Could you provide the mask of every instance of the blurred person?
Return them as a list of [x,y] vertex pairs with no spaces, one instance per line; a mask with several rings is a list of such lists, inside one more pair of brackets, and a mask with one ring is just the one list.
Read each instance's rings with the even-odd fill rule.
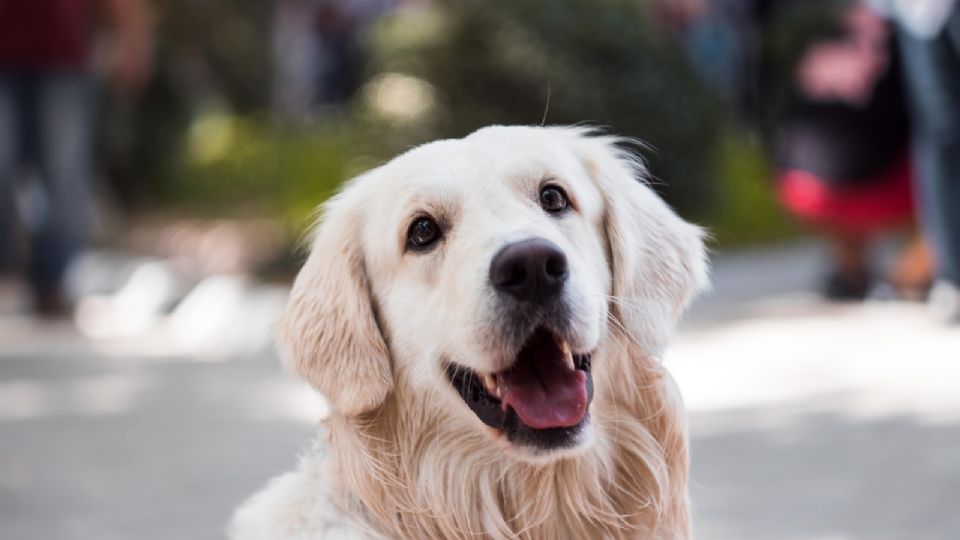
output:
[[315,91],[314,87],[320,68],[312,25],[315,3],[310,0],[279,0],[273,22],[272,39],[274,64],[275,68],[273,93],[274,109],[280,116],[288,120],[296,120],[305,116],[313,104]]
[[[714,53],[723,49],[738,57],[732,61],[734,84],[722,84],[732,76],[713,77],[713,82],[734,105],[747,125],[762,132],[777,170],[777,194],[787,209],[827,238],[831,263],[822,291],[829,299],[852,300],[865,298],[875,281],[868,256],[870,243],[884,233],[914,221],[906,108],[898,67],[899,61],[891,29],[860,1],[811,3],[794,0],[688,0],[679,3],[661,2],[672,13],[669,27],[680,28],[698,49]],[[923,294],[931,282],[931,270],[925,242],[916,236],[903,251],[888,279],[901,295],[911,297]],[[711,18],[740,36],[731,48],[720,31],[718,46],[698,42],[699,19]],[[807,35],[785,36],[778,32],[777,23],[784,18]],[[784,43],[792,43],[796,51],[783,51]],[[692,59],[698,64],[696,49]]]
[[930,305],[937,315],[948,321],[960,322],[960,11],[955,0],[872,0],[873,5],[897,23],[912,114],[916,185],[920,204],[922,224],[933,246],[937,281],[930,295]]
[[694,67],[712,88],[733,107],[741,122],[754,129],[760,129],[762,82],[761,76],[763,24],[772,7],[779,0],[656,0],[651,3],[656,16],[669,31],[680,38]]
[[68,264],[89,239],[93,217],[92,183],[93,134],[97,117],[93,107],[93,61],[94,39],[98,23],[103,19],[111,29],[107,58],[116,84],[124,91],[133,94],[143,89],[149,75],[151,42],[146,4],[141,0],[0,0],[0,259],[8,271],[15,263],[15,230],[20,222],[29,236],[27,275],[37,314],[52,316],[67,314],[69,306],[62,286]]
[[397,0],[281,0],[277,5],[273,31],[273,53],[276,72],[274,84],[274,107],[282,119],[296,123],[307,119],[318,106],[342,104],[350,99],[360,85],[366,56],[362,43],[362,34],[369,24],[394,7]]
[[[776,164],[779,169],[777,191],[782,202],[793,213],[820,230],[829,241],[833,267],[823,290],[827,298],[843,300],[863,299],[874,282],[867,255],[870,242],[888,230],[910,222],[914,215],[908,147],[908,124],[894,39],[888,25],[862,4],[854,2],[840,9],[838,28],[812,40],[801,51],[773,137]],[[904,268],[922,263],[923,244],[918,242],[903,255],[920,261],[913,264],[902,258],[891,280],[896,288],[910,292],[927,287],[930,272],[908,273]]]

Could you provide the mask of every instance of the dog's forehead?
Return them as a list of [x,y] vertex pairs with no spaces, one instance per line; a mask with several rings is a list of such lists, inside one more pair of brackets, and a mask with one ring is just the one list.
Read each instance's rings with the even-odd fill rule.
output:
[[364,189],[367,204],[365,210],[367,245],[376,245],[385,232],[394,237],[395,253],[402,253],[407,231],[414,219],[426,215],[438,220],[442,227],[454,227],[461,233],[470,230],[471,238],[493,239],[514,234],[545,234],[558,228],[575,238],[588,229],[573,229],[580,220],[544,221],[545,214],[538,204],[539,189],[548,182],[559,184],[574,202],[578,215],[593,228],[601,228],[606,204],[603,193],[577,148],[580,140],[540,128],[482,130],[466,138],[433,142],[414,149],[396,158],[372,174]]
[[386,181],[395,185],[387,190],[392,204],[407,201],[414,205],[430,199],[439,203],[462,201],[473,196],[487,197],[506,194],[506,190],[527,191],[548,177],[574,181],[586,176],[585,167],[562,139],[540,129],[504,127],[480,130],[463,139],[437,141],[416,148],[402,155],[385,166]]

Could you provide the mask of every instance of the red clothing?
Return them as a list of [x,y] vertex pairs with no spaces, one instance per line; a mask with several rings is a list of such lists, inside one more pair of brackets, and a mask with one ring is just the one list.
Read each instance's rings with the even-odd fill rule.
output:
[[910,157],[905,155],[896,161],[894,165],[868,183],[845,189],[837,189],[810,172],[797,169],[787,169],[779,173],[778,194],[781,201],[793,214],[814,224],[842,232],[868,234],[908,221],[914,214],[914,201],[911,182]]
[[0,0],[0,68],[81,68],[86,67],[92,32],[93,0]]

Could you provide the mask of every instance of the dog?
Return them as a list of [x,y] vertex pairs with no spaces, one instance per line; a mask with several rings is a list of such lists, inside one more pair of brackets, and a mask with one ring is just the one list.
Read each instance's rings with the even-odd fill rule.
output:
[[443,539],[477,538],[512,539],[689,538],[690,530],[687,489],[688,455],[685,416],[679,392],[660,361],[675,324],[695,294],[707,287],[708,269],[703,230],[682,220],[646,184],[643,162],[625,149],[623,140],[581,127],[491,126],[461,138],[422,145],[353,180],[324,205],[308,257],[293,286],[288,306],[278,326],[278,338],[287,366],[325,396],[332,411],[296,471],[276,478],[239,508],[228,530],[234,540],[298,540],[340,538]]

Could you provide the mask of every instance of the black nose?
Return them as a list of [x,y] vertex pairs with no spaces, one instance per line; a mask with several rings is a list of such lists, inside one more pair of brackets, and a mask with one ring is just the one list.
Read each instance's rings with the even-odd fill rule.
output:
[[535,303],[541,303],[558,295],[561,291],[568,274],[567,258],[558,246],[542,238],[534,238],[513,243],[506,246],[493,258],[490,267],[490,280],[496,289],[512,296],[521,301]]

